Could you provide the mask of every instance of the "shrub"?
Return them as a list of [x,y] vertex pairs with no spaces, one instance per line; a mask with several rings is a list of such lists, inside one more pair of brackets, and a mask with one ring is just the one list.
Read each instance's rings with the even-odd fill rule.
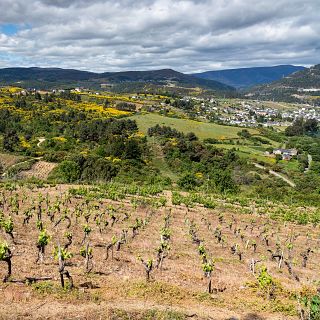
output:
[[75,162],[70,160],[65,160],[60,163],[58,167],[58,173],[59,171],[61,177],[64,181],[68,183],[73,182],[79,180],[80,176],[80,169],[79,165]]

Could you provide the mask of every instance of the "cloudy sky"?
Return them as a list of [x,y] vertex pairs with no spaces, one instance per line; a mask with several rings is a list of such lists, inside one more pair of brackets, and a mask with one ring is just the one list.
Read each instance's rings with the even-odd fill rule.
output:
[[163,68],[172,68],[184,72],[192,72],[230,68],[284,64],[312,65],[320,62],[320,0],[146,0],[0,0],[0,67],[29,66],[73,68],[94,71],[144,70]]

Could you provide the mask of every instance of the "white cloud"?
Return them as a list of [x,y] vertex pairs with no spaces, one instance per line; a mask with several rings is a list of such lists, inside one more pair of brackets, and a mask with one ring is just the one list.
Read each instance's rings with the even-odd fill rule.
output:
[[114,1],[92,0],[29,0],[0,0],[0,24],[16,24],[21,29],[14,35],[0,34],[0,66],[48,66],[65,67],[96,71],[112,71],[134,69],[151,69],[168,67],[187,72],[224,68],[292,63],[299,64],[315,64],[320,52],[320,22],[318,15],[320,4],[319,0],[262,0],[200,0],[196,1],[184,0],[144,0],[140,1],[126,0]]

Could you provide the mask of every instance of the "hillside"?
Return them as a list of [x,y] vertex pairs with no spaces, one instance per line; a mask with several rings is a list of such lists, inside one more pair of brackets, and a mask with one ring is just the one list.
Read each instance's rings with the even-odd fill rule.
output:
[[53,81],[53,82],[69,80],[75,81],[88,80],[98,76],[99,75],[91,72],[89,72],[70,69],[52,68],[42,68],[33,67],[29,68],[8,68],[0,69],[0,82],[10,83],[14,82],[34,80],[43,81]]
[[25,87],[35,87],[39,88],[75,86],[98,87],[103,83],[108,83],[115,84],[127,82],[140,82],[160,84],[165,85],[175,83],[181,86],[192,87],[199,87],[216,90],[234,90],[234,88],[212,80],[202,79],[189,75],[184,74],[170,69],[143,71],[112,72],[98,73],[69,69],[50,68],[6,68],[0,70],[0,84],[6,85],[11,84],[18,84]]
[[[145,114],[141,114],[135,115],[129,118],[136,121],[140,131],[147,135],[148,128],[155,126],[156,124],[160,124],[172,127],[181,132],[185,133],[192,132],[196,134],[200,139],[213,138],[221,140],[239,138],[238,134],[241,130],[239,127],[225,126],[213,123],[204,122],[186,119],[172,118],[162,116],[158,114],[152,113]],[[253,129],[249,129],[249,133],[255,134],[259,132]]]
[[203,79],[214,80],[234,87],[238,89],[242,89],[254,86],[259,84],[263,84],[272,82],[278,80],[295,72],[306,69],[302,66],[284,65],[278,65],[280,66],[266,67],[243,68],[237,69],[219,70],[193,74],[195,76]]
[[[11,234],[3,232],[3,237],[13,254],[11,259],[12,267],[9,281],[0,285],[3,297],[0,303],[0,317],[4,319],[24,318],[31,319],[96,319],[101,316],[105,319],[132,319],[185,320],[190,318],[200,320],[218,319],[265,320],[290,320],[298,319],[296,296],[301,292],[312,292],[317,278],[317,262],[319,258],[317,247],[317,231],[310,225],[298,225],[291,222],[283,223],[296,215],[313,214],[316,218],[315,208],[297,208],[277,205],[273,203],[204,195],[190,195],[130,186],[109,184],[101,187],[68,186],[64,185],[38,187],[20,186],[8,185],[0,189],[7,204],[1,221],[11,221],[13,226]],[[48,239],[43,252],[37,249],[36,242],[39,237]],[[7,265],[2,263],[0,273],[1,278],[7,277]],[[303,264],[303,259],[309,247],[312,251]],[[64,279],[65,289],[61,288],[61,274]],[[59,245],[62,259],[59,263]]]
[[278,81],[271,84],[270,83],[270,87],[282,87],[280,86],[296,89],[303,89],[320,88],[320,64],[318,64],[307,69],[297,72],[286,77]]
[[298,320],[302,299],[317,299],[319,250],[318,245],[320,217],[319,202],[320,180],[317,169],[320,141],[312,137],[293,137],[285,143],[287,148],[298,148],[312,155],[312,165],[306,173],[301,158],[286,161],[267,156],[265,151],[282,146],[286,141],[282,132],[265,128],[248,129],[189,119],[183,110],[193,107],[191,101],[154,94],[116,94],[108,92],[98,94],[87,91],[26,92],[18,87],[0,88],[0,192],[1,196],[0,229],[0,290],[4,295],[0,303],[0,319],[45,319],[176,320],[211,320],[213,315],[216,320]]
[[319,104],[320,82],[320,64],[318,64],[309,68],[292,74],[280,80],[264,85],[253,88],[250,92],[251,95],[264,99],[272,99],[286,101],[291,101],[312,103]]

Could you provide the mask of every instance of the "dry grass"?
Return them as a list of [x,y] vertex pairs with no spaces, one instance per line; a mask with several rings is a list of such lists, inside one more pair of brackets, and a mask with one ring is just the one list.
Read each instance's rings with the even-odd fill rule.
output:
[[17,163],[22,161],[23,159],[23,157],[21,156],[17,156],[9,154],[1,153],[0,154],[0,162],[5,170],[6,170],[10,167]]
[[[145,259],[156,257],[155,250],[160,243],[160,233],[168,208],[153,209],[146,207],[133,208],[129,198],[120,202],[103,199],[92,201],[92,205],[98,205],[97,209],[92,208],[89,223],[92,229],[90,236],[90,244],[93,249],[93,271],[89,274],[84,273],[84,260],[79,253],[83,236],[84,217],[80,217],[76,223],[74,210],[76,206],[85,210],[86,205],[84,199],[66,197],[68,186],[58,186],[31,190],[27,188],[17,189],[11,196],[9,191],[4,191],[6,198],[18,194],[20,207],[18,215],[12,215],[15,227],[14,232],[16,244],[3,232],[1,236],[9,243],[13,253],[13,279],[23,279],[28,276],[38,277],[49,276],[53,279],[32,287],[24,285],[2,284],[0,288],[4,297],[1,302],[0,318],[6,319],[25,318],[77,318],[92,319],[108,315],[109,319],[178,319],[193,315],[195,319],[227,319],[233,316],[243,320],[248,313],[257,313],[264,319],[295,319],[295,300],[292,295],[304,287],[314,288],[318,277],[318,262],[320,258],[317,239],[318,230],[308,226],[285,225],[262,216],[247,214],[237,215],[237,209],[224,209],[220,207],[213,210],[198,207],[188,210],[182,206],[172,207],[170,223],[171,237],[171,249],[169,257],[165,259],[162,270],[155,269],[151,274],[152,281],[146,284],[143,266],[137,258],[140,254]],[[66,241],[64,236],[67,224],[65,220],[57,227],[50,221],[43,202],[43,222],[52,239],[46,250],[45,261],[41,264],[36,264],[37,251],[36,243],[39,232],[36,227],[36,210],[28,225],[22,225],[24,211],[38,201],[39,193],[49,196],[51,206],[58,200],[66,203],[67,211],[60,210],[71,217],[72,223],[69,231],[73,232],[73,243],[70,247],[73,256],[67,267],[74,279],[74,283],[78,287],[85,282],[91,282],[99,288],[91,289],[77,289],[70,292],[59,289],[58,263],[53,256],[54,248],[59,241],[63,245]],[[286,268],[278,269],[277,264],[269,259],[268,249],[259,236],[266,223],[269,229],[276,234],[270,238],[270,248],[274,249],[277,238],[284,243],[291,231],[298,235],[293,248],[294,270],[300,278],[300,282],[295,281],[289,274]],[[272,277],[280,283],[282,290],[273,300],[269,300],[256,286],[256,279],[249,271],[248,265],[252,258],[261,260],[261,264],[266,265]],[[216,261],[212,279],[214,289],[224,291],[211,294],[206,293],[206,283],[196,245],[192,241],[188,233],[189,229],[188,225],[192,220],[196,226],[198,235],[204,242],[210,257]],[[118,237],[123,229],[130,229],[136,218],[144,219],[149,214],[150,221],[133,240],[130,230],[128,243],[122,246],[120,251],[114,252],[114,259],[105,260],[105,245],[110,242],[113,236]],[[99,212],[107,212],[111,204],[116,210],[117,222],[111,228],[111,221],[108,217],[109,224],[101,233],[93,217]],[[301,254],[307,246],[315,248],[305,269],[301,267]],[[222,227],[225,245],[218,244],[213,234],[218,224]],[[237,242],[243,252],[242,262],[232,253],[229,247]],[[257,253],[251,247],[245,248],[246,241],[254,239],[257,243]],[[234,227],[243,229],[244,240],[234,233]],[[1,262],[0,277],[4,277],[6,270],[5,264]],[[236,221],[230,230],[227,223],[234,217]],[[10,208],[7,203],[4,210],[6,217],[10,214]],[[223,212],[224,222],[219,221],[219,216]],[[55,210],[55,223],[60,215]],[[256,220],[251,232],[252,217]],[[124,219],[126,213],[130,215],[128,219]]]

